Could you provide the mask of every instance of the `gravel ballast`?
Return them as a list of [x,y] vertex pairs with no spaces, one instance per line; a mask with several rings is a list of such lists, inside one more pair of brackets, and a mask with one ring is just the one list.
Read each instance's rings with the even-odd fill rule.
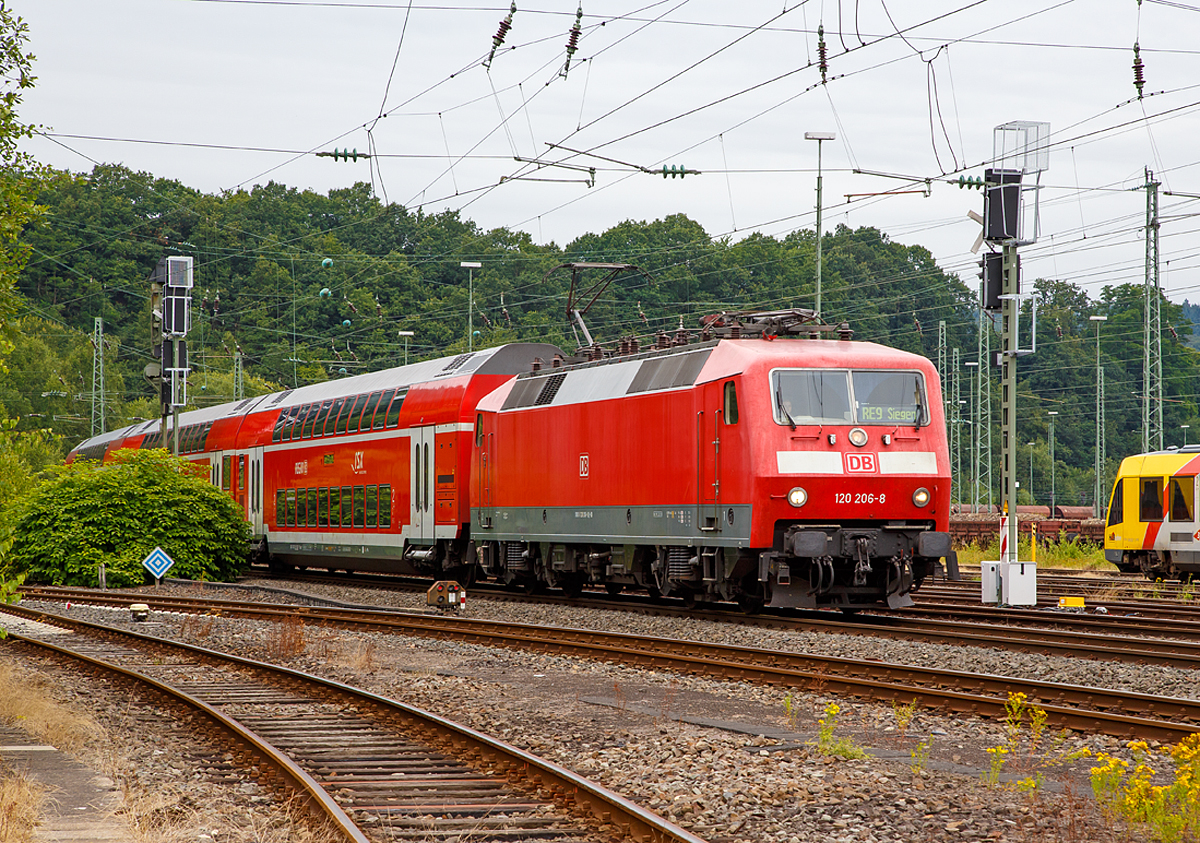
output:
[[[1083,840],[1129,840],[1130,829],[1115,828],[1098,813],[1087,782],[1092,757],[1059,764],[1070,753],[1122,752],[1122,741],[1104,736],[1045,736],[1036,752],[1028,753],[1028,725],[997,786],[985,782],[992,770],[989,749],[1007,742],[1001,723],[834,698],[818,687],[783,689],[725,682],[476,645],[309,627],[301,654],[279,659],[280,624],[218,617],[198,619],[155,611],[150,623],[134,624],[126,612],[73,605],[68,614],[292,666],[370,689],[472,726],[591,777],[711,841],[778,841]],[[898,662],[1182,696],[1196,695],[1196,672],[855,636],[767,630],[730,624],[523,602],[494,601],[472,596],[466,614],[542,625],[571,626]],[[304,584],[302,591],[345,601],[424,610],[422,594]],[[141,779],[187,788],[151,751],[136,755]],[[829,744],[843,738],[868,756],[850,760],[818,750],[822,718]],[[239,843],[259,838],[208,828],[205,840]],[[1037,789],[1021,789],[1012,782],[1039,776]],[[115,739],[146,742],[133,728]],[[101,702],[87,695],[77,703]]]

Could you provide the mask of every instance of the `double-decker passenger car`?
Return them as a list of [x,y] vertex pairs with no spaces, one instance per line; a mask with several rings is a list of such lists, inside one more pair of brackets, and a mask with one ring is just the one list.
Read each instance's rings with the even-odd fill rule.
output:
[[[229,492],[243,509],[263,556],[278,564],[357,570],[439,574],[469,569],[472,556],[467,525],[470,450],[475,406],[483,396],[532,366],[539,357],[548,360],[562,352],[553,345],[518,343],[298,388],[180,414],[180,454],[209,466],[211,481]],[[115,448],[170,447],[175,431],[164,442],[160,421],[154,420],[92,438],[71,453],[73,457],[101,458]]]

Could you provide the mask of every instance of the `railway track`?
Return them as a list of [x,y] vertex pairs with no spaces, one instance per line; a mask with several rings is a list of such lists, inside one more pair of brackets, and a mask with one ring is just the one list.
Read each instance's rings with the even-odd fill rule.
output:
[[[1162,665],[1200,670],[1200,623],[1165,623],[1150,619],[1009,610],[979,607],[922,609],[919,614],[863,614],[850,619],[831,612],[813,612],[797,617],[786,615],[761,615],[750,617],[717,609],[689,609],[656,603],[627,602],[598,598],[585,606],[668,616],[688,617],[760,628],[874,636],[964,646],[976,646],[1125,663]],[[106,592],[101,595],[90,589],[28,588],[22,590],[29,599],[87,602],[121,606],[147,601],[145,595]],[[152,598],[157,607],[193,612],[195,597],[163,595]],[[516,600],[537,600],[565,605],[581,605],[578,600],[555,595],[519,596],[500,591],[501,596]],[[205,601],[212,611],[222,613],[260,604],[209,598]],[[340,608],[352,613],[369,607],[310,598],[331,613]],[[375,607],[380,614],[398,611]],[[1137,630],[1138,636],[1128,635],[1129,626]]]
[[[1083,731],[1173,741],[1200,730],[1200,701],[1161,697],[1090,687],[861,660],[588,630],[559,628],[416,613],[307,606],[288,606],[186,597],[159,599],[151,595],[121,595],[73,592],[73,600],[123,606],[133,599],[173,611],[214,612],[225,616],[280,620],[297,617],[316,625],[461,641],[487,646],[509,647],[712,677],[802,688],[819,688],[832,693],[876,700],[914,701],[924,706],[1002,719],[1010,693],[1022,692],[1046,710],[1052,725]],[[954,633],[961,643],[962,631]]]
[[427,712],[349,686],[279,666],[18,606],[0,607],[15,645],[40,648],[143,685],[203,721],[207,739],[235,746],[235,764],[254,769],[259,780],[290,796],[298,795],[311,813],[352,843],[455,838],[475,841],[544,840],[572,843],[614,838],[667,843],[705,843],[702,839],[606,789],[563,768],[483,734]]

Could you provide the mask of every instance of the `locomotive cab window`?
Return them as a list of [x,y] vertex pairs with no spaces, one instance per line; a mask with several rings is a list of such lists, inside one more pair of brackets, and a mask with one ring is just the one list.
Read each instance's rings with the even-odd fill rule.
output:
[[1123,499],[1124,491],[1124,479],[1118,479],[1115,483],[1107,520],[1107,526],[1113,526],[1120,525],[1124,520],[1124,503]]
[[1142,522],[1162,521],[1163,517],[1162,477],[1141,477],[1139,481],[1139,517]]
[[852,384],[857,422],[862,425],[926,425],[929,421],[923,381],[919,373],[915,372],[857,371],[852,373]]
[[1191,476],[1176,476],[1169,479],[1169,513],[1171,522],[1192,522],[1194,518],[1194,490],[1195,478]]
[[851,422],[849,388],[847,371],[797,370],[783,370],[773,373],[774,411],[775,421],[781,425],[804,424],[845,424]]
[[930,423],[923,376],[918,372],[908,371],[792,369],[772,372],[774,418],[778,425],[840,425],[849,424],[889,426],[907,425],[918,426]]

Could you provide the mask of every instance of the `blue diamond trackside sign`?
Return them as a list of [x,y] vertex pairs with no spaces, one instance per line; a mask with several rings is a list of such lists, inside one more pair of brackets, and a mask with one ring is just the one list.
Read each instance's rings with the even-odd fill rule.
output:
[[157,579],[161,579],[165,574],[175,563],[160,547],[156,547],[142,562],[143,566]]

